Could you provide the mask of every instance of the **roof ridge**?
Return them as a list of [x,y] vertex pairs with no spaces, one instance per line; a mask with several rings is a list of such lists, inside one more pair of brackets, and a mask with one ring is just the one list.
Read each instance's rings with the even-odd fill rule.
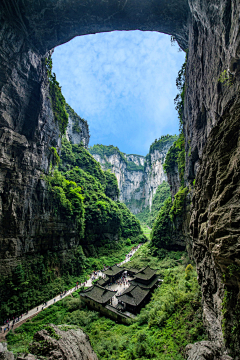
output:
[[139,270],[139,271],[136,275],[139,273],[144,271],[148,266],[149,265],[146,266]]

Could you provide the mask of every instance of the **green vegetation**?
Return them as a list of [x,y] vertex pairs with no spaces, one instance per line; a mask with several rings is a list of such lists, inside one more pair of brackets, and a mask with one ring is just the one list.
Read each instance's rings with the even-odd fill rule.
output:
[[11,277],[0,279],[0,294],[1,298],[0,309],[0,323],[10,316],[18,315],[35,306],[39,306],[43,302],[53,298],[62,291],[74,287],[77,281],[84,282],[92,271],[102,269],[104,265],[109,266],[122,262],[125,258],[126,253],[130,252],[132,245],[147,241],[143,234],[129,239],[121,239],[117,242],[113,241],[107,243],[103,246],[97,247],[93,245],[88,245],[88,257],[82,246],[66,251],[63,257],[59,252],[48,252],[42,255],[29,256],[19,265],[14,269]]
[[170,189],[169,184],[165,181],[164,180],[162,184],[158,186],[157,190],[153,198],[152,206],[148,221],[148,225],[151,227],[152,227],[155,220],[158,214],[158,213],[163,206],[165,200],[169,198],[170,194]]
[[180,215],[183,213],[186,197],[188,193],[188,187],[184,188],[182,187],[181,186],[179,190],[174,197],[173,205],[172,206],[170,212],[170,217],[172,221],[175,217]]
[[158,248],[167,248],[167,247],[171,241],[172,229],[173,226],[171,216],[170,218],[170,213],[172,206],[172,204],[171,197],[170,197],[165,201],[163,206],[159,212],[157,217],[153,225],[151,236],[153,246],[155,246]]
[[120,191],[119,191],[117,179],[115,175],[108,170],[109,171],[105,171],[106,182],[106,186],[105,193],[107,196],[113,200],[117,200],[119,196]]
[[68,115],[65,108],[66,104],[65,98],[63,96],[61,90],[60,84],[57,82],[55,73],[52,74],[52,60],[50,55],[49,57],[45,59],[45,64],[46,66],[49,83],[49,91],[51,98],[52,109],[53,111],[55,121],[58,123],[59,128],[62,135],[65,134],[68,122]]
[[[24,312],[31,306],[36,306],[59,293],[65,289],[73,287],[77,281],[83,281],[92,270],[101,269],[104,265],[112,265],[122,261],[126,252],[130,250],[129,244],[143,242],[147,240],[142,232],[140,223],[124,204],[116,201],[119,193],[116,176],[108,171],[104,172],[100,165],[82,145],[72,145],[63,137],[62,146],[62,152],[59,170],[55,169],[46,179],[52,197],[50,204],[54,218],[68,223],[70,229],[75,231],[81,245],[61,252],[58,244],[52,243],[56,251],[47,252],[42,249],[42,253],[37,256],[27,256],[20,265],[15,268],[11,276],[0,279],[0,321],[6,319],[9,315],[14,316]],[[38,239],[44,243],[45,239]]]
[[146,225],[144,224],[148,224],[148,219],[150,215],[150,211],[149,206],[145,206],[147,207],[143,207],[142,211],[137,214],[136,215],[136,216],[139,220],[143,227],[144,226]]
[[53,338],[54,336],[46,325],[50,323],[58,325],[65,331],[80,327],[88,334],[92,345],[99,359],[105,360],[112,359],[132,360],[136,359],[147,360],[151,359],[162,360],[184,360],[184,349],[187,344],[206,339],[201,318],[202,311],[201,302],[201,295],[195,270],[189,264],[185,254],[178,252],[169,252],[167,256],[162,259],[152,255],[152,249],[145,243],[142,248],[134,255],[132,261],[127,265],[139,268],[148,265],[156,269],[160,278],[164,278],[162,285],[156,289],[150,302],[129,326],[116,323],[98,313],[85,308],[75,292],[75,298],[68,297],[46,309],[7,336],[9,349],[15,353],[28,352],[34,333],[39,330],[45,328]]
[[140,165],[138,165],[132,161],[128,161],[127,164],[127,170],[130,171],[142,171],[143,173],[144,169],[144,166]]
[[89,132],[89,127],[87,121],[79,116],[70,106],[66,103],[65,107],[68,114],[71,118],[73,122],[73,126],[72,128],[73,132],[78,133],[78,134],[82,132],[80,125],[80,122],[84,123],[86,127],[88,134]]
[[170,243],[172,238],[172,234],[174,227],[174,223],[176,218],[182,215],[185,205],[186,197],[188,193],[188,188],[181,187],[177,193],[174,197],[173,204],[170,197],[165,201],[153,225],[151,236],[152,241],[152,245],[160,249],[163,248],[167,249]]
[[174,142],[174,143],[169,150],[166,156],[165,162],[163,166],[165,172],[168,173],[175,173],[175,167],[176,169],[177,167],[182,187],[184,185],[184,181],[185,161],[185,145],[184,136],[183,132],[181,132],[177,141]]
[[159,185],[153,199],[151,210],[150,212],[149,207],[145,207],[141,212],[136,215],[136,217],[140,220],[141,224],[146,224],[150,227],[152,227],[154,222],[157,217],[158,213],[162,207],[164,203],[164,202],[170,195],[170,188],[167,182],[163,180],[163,183]]
[[186,65],[187,57],[182,67],[178,73],[178,76],[176,80],[176,85],[179,91],[179,93],[174,100],[178,114],[180,131],[179,137],[173,144],[169,150],[166,157],[165,162],[163,166],[166,173],[174,173],[176,167],[177,167],[181,184],[181,186],[184,186],[184,182],[185,160],[185,142],[183,130],[183,115],[184,103],[185,91],[186,87],[185,80]]
[[172,143],[177,140],[178,136],[179,135],[171,135],[167,134],[162,136],[157,141],[157,139],[151,144],[149,153],[153,153],[156,149],[157,150],[161,152],[166,146],[169,146],[169,143]]
[[70,169],[76,166],[80,168],[84,171],[96,178],[96,181],[99,181],[103,188],[106,184],[106,178],[105,174],[100,165],[84,147],[82,144],[76,145],[72,145],[66,138],[62,138],[62,142],[61,163],[59,169],[63,173]]
[[233,75],[228,71],[230,70],[224,70],[220,75],[220,76],[218,80],[218,82],[219,82],[227,86],[228,87],[230,87],[233,83]]
[[107,146],[99,144],[98,144],[89,148],[89,151],[91,155],[96,154],[100,156],[103,160],[106,160],[105,156],[109,157],[110,156],[116,154],[118,154],[121,158],[121,160],[127,164],[127,160],[125,156],[119,149],[119,148],[112,145]]
[[108,162],[107,157],[117,154],[119,155],[122,161],[126,163],[127,167],[126,169],[129,171],[144,171],[144,166],[135,164],[133,161],[128,161],[125,154],[120,151],[119,148],[112,145],[107,146],[98,144],[89,148],[89,152],[93,155],[95,154],[100,156],[105,162],[104,167],[106,169],[111,169],[112,165]]
[[172,135],[166,134],[168,135],[160,136],[162,137],[157,140],[156,138],[155,140],[151,145],[150,147],[149,154],[146,155],[146,158],[145,167],[147,164],[151,166],[151,154],[154,153],[155,150],[157,150],[161,152],[166,146],[171,146],[178,138],[178,136],[176,135]]
[[53,164],[51,165],[55,166],[59,165],[60,161],[60,158],[55,147],[51,147],[51,149],[50,149],[53,155]]
[[[64,138],[62,145],[62,161],[60,167],[62,171],[62,176],[69,181],[77,184],[82,190],[85,215],[84,219],[85,227],[84,240],[90,242],[97,242],[99,247],[106,244],[106,232],[111,239],[117,235],[127,238],[131,236],[141,235],[140,222],[132,215],[125,205],[112,200],[118,198],[119,192],[116,176],[109,171],[103,171],[100,165],[82,145],[72,145]],[[126,230],[126,226],[129,226],[128,231]],[[51,184],[51,177],[48,182]],[[54,174],[58,174],[57,169]]]

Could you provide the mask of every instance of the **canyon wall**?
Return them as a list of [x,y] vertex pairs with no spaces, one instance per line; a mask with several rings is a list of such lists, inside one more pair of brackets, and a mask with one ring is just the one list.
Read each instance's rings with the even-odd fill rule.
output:
[[146,157],[133,154],[128,155],[120,151],[117,147],[100,145],[94,146],[90,148],[90,152],[96,160],[100,163],[103,170],[109,169],[116,175],[120,191],[120,200],[126,204],[133,214],[136,214],[142,211],[147,205],[151,209],[153,198],[159,185],[168,179],[163,169],[164,160],[169,149],[173,143],[177,138],[177,136],[163,136],[163,137],[151,145],[149,153]]
[[[239,140],[239,117],[240,99],[239,92],[240,70],[240,4],[238,0],[210,0],[116,1],[90,1],[84,6],[77,0],[33,2],[29,0],[3,1],[0,5],[0,43],[1,47],[0,61],[1,191],[1,222],[0,227],[1,275],[18,255],[40,249],[44,244],[44,236],[48,232],[50,241],[46,246],[58,245],[60,237],[66,246],[73,246],[75,234],[69,236],[69,225],[62,220],[58,226],[49,206],[47,194],[40,176],[48,171],[52,155],[50,147],[60,148],[59,127],[54,122],[49,100],[43,61],[48,51],[78,35],[115,30],[147,30],[164,32],[174,36],[182,48],[188,51],[184,113],[184,131],[186,151],[186,170],[185,183],[191,185],[195,182],[192,198],[190,229],[192,238],[191,248],[196,264],[203,297],[203,319],[209,335],[209,342],[189,346],[186,351],[190,359],[228,359],[226,352],[237,360],[240,352],[239,325],[239,286],[240,280],[239,247],[239,191],[240,187]],[[39,248],[36,239],[41,239]]]
[[68,114],[68,123],[66,132],[66,136],[69,141],[73,144],[78,144],[83,143],[84,147],[88,148],[89,141],[90,137],[89,133],[89,129],[87,121],[83,119],[67,104],[66,105],[66,110]]

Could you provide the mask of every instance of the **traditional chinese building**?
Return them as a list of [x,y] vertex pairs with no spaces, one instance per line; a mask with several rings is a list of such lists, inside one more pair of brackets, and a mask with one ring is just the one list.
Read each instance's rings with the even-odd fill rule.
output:
[[102,278],[95,283],[99,285],[101,285],[99,286],[105,287],[110,281],[109,277],[106,276],[105,278]]
[[87,304],[91,307],[97,310],[100,310],[108,304],[112,303],[111,302],[112,297],[116,294],[116,291],[109,290],[97,284],[96,284],[81,292],[80,295],[81,299]]
[[157,285],[159,281],[157,274],[156,276],[156,271],[152,269],[148,266],[140,270],[132,269],[127,271],[134,276],[133,280],[130,280],[130,287],[126,290],[119,296],[117,296],[119,305],[119,311],[122,307],[122,311],[128,311],[134,314],[138,313],[146,304],[150,300],[151,294],[153,290]]
[[117,296],[119,305],[120,304],[122,304],[122,311],[128,311],[134,314],[138,313],[141,309],[150,299],[151,294],[150,290],[142,288],[138,285],[130,285],[130,287],[124,291],[122,295]]
[[135,273],[133,280],[130,280],[131,285],[138,285],[143,288],[146,289],[148,289],[152,291],[157,285],[159,281],[157,274],[156,276],[156,271],[155,271],[148,266],[144,268]]
[[107,277],[109,278],[109,282],[112,283],[118,279],[126,269],[118,267],[119,266],[115,265],[110,267],[104,272]]

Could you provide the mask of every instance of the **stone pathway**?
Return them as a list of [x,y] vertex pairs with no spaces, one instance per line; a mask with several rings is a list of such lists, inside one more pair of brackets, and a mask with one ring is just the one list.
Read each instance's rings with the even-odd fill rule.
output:
[[[13,330],[17,327],[18,327],[28,319],[33,317],[43,310],[53,304],[57,302],[67,296],[70,295],[77,290],[82,286],[84,286],[84,283],[77,286],[79,287],[75,287],[67,291],[65,295],[62,296],[58,295],[54,298],[48,301],[47,300],[47,305],[40,304],[39,306],[29,310],[27,314],[24,314],[18,322],[14,324]],[[85,284],[85,287],[89,287],[93,285],[92,283],[93,277],[94,275],[95,280],[100,277],[105,277],[104,273],[100,270],[98,272],[97,270],[97,275],[91,274],[90,277]],[[139,249],[141,245],[138,245],[136,250],[131,250],[126,256],[125,260],[119,264],[116,265],[120,266],[127,262],[131,259],[131,255],[132,255]],[[6,324],[0,327],[0,341],[4,340],[5,336],[8,332],[8,329],[4,334],[4,328],[7,328]],[[12,325],[13,321],[10,321],[10,330]],[[123,291],[124,286],[122,286],[121,289]],[[111,285],[114,286],[115,284]]]
[[[109,286],[107,286],[107,289],[116,291],[117,289],[117,292],[112,299],[112,306],[116,307],[118,305],[118,301],[116,295],[119,295],[123,293],[130,285],[130,283],[129,283],[125,285],[121,285],[114,283],[116,284],[113,284]],[[128,280],[132,280],[133,278],[129,276],[127,276],[126,279]]]

